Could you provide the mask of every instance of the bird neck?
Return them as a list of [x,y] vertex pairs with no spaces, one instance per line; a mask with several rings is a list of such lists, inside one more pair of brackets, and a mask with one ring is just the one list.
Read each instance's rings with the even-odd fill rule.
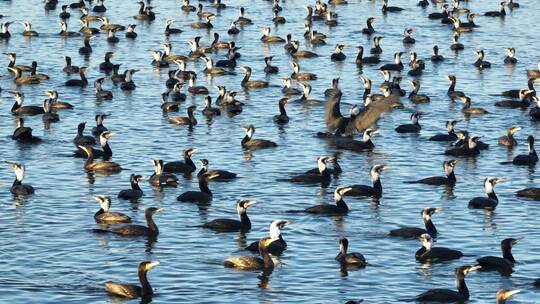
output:
[[138,270],[138,274],[142,289],[142,295],[149,295],[153,294],[153,291],[151,286],[147,278],[147,271],[143,269]]
[[422,219],[424,219],[424,222],[426,230],[429,233],[427,234],[433,235],[437,234],[437,230],[435,226],[432,221],[431,216],[426,216]]
[[208,182],[207,177],[202,176],[204,177],[199,178],[199,187],[201,191],[201,192],[205,193],[209,195],[212,195],[212,193],[208,186]]
[[142,192],[142,190],[139,185],[137,181],[133,180],[132,182],[131,180],[131,186],[132,190],[137,190]]
[[336,204],[339,208],[347,210],[349,209],[347,205],[341,196],[337,196],[339,197],[336,197]]
[[251,222],[249,218],[245,209],[241,209],[243,210],[240,210],[238,214],[239,214],[240,221],[243,227],[248,228],[248,229],[251,228]]
[[150,213],[146,215],[145,215],[148,228],[154,232],[157,235],[159,232],[158,228],[153,219],[153,215],[154,214]]
[[459,293],[462,294],[468,298],[469,296],[469,291],[467,286],[465,282],[465,276],[461,274],[458,274],[456,278],[456,286]]

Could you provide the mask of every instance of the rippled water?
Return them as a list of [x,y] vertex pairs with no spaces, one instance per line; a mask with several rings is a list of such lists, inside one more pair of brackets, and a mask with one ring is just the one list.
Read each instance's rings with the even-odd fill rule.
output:
[[[382,35],[383,62],[391,62],[393,52],[415,50],[421,58],[429,58],[433,44],[439,44],[446,61],[434,66],[428,59],[420,90],[431,97],[431,104],[415,106],[403,98],[406,108],[384,116],[377,125],[382,134],[373,140],[377,146],[373,153],[343,153],[341,162],[345,172],[326,189],[315,186],[300,186],[274,180],[315,167],[317,156],[332,154],[336,151],[312,135],[324,129],[323,105],[287,105],[291,122],[281,129],[272,122],[281,93],[278,75],[265,78],[273,85],[268,89],[245,92],[239,87],[242,75],[206,79],[200,75],[198,83],[210,87],[221,84],[239,92],[239,98],[247,104],[242,115],[230,118],[224,115],[207,124],[198,111],[199,124],[191,131],[168,123],[159,106],[168,70],[152,70],[149,50],[158,49],[163,39],[164,19],[173,18],[184,33],[169,37],[176,53],[188,53],[187,40],[199,34],[207,45],[213,33],[188,27],[197,17],[181,13],[178,1],[151,1],[158,15],[154,23],[135,22],[132,18],[139,6],[133,1],[106,1],[107,14],[113,23],[137,23],[138,39],[128,42],[121,31],[118,45],[107,44],[103,33],[94,38],[94,52],[87,62],[78,53],[82,38],[59,39],[58,10],[45,13],[41,1],[0,1],[2,20],[29,20],[40,36],[28,40],[20,35],[22,28],[18,23],[11,26],[12,39],[0,42],[2,52],[17,52],[19,65],[39,61],[39,70],[52,78],[40,85],[19,87],[26,95],[25,104],[41,104],[46,89],[58,89],[61,100],[75,104],[75,110],[60,112],[61,121],[44,130],[40,117],[27,118],[26,122],[45,142],[35,146],[20,145],[9,138],[16,123],[9,111],[14,100],[5,91],[16,88],[5,68],[0,81],[3,91],[0,100],[1,159],[22,162],[28,167],[25,180],[36,188],[36,194],[24,200],[15,200],[9,192],[14,172],[5,165],[0,171],[0,218],[2,273],[0,277],[0,300],[7,303],[81,302],[89,303],[110,301],[102,287],[106,280],[137,282],[136,267],[141,260],[160,260],[162,264],[151,271],[149,278],[156,291],[153,302],[210,303],[250,302],[273,303],[333,303],[362,298],[368,303],[396,303],[433,287],[454,288],[453,269],[488,254],[500,255],[499,243],[504,237],[526,237],[513,251],[518,262],[510,279],[492,273],[472,273],[467,277],[472,303],[492,303],[499,288],[517,288],[523,291],[510,301],[517,303],[539,302],[539,292],[532,287],[532,279],[540,276],[536,222],[540,212],[539,203],[515,198],[513,191],[534,185],[540,176],[535,169],[498,164],[526,151],[526,134],[538,135],[538,126],[528,119],[527,111],[494,108],[499,91],[526,86],[526,68],[534,68],[539,55],[536,0],[521,0],[522,8],[510,12],[506,19],[479,17],[474,33],[461,35],[465,50],[457,54],[450,52],[451,34],[448,27],[427,19],[428,14],[441,8],[420,9],[411,1],[390,1],[407,9],[399,14],[380,15],[381,1],[351,0],[349,5],[337,7],[339,26],[331,29],[315,22],[315,29],[329,34],[328,45],[314,49],[321,57],[301,60],[303,70],[318,73],[319,79],[313,82],[312,98],[324,100],[323,93],[333,77],[340,76],[344,107],[360,102],[363,89],[359,75],[368,76],[377,87],[381,77],[375,67],[367,66],[361,72],[354,63],[356,45],[371,47],[372,42],[359,32],[368,16],[377,16],[376,30]],[[113,199],[113,210],[127,213],[137,223],[144,223],[144,209],[152,205],[167,209],[155,217],[161,232],[157,243],[150,244],[145,240],[93,234],[89,230],[97,228],[92,215],[99,208],[92,195],[116,195],[120,189],[129,188],[129,174],[151,175],[153,169],[150,159],[178,160],[186,147],[200,148],[194,159],[209,158],[211,167],[237,172],[241,178],[231,183],[211,183],[215,199],[207,210],[176,201],[176,196],[184,191],[197,188],[196,178],[182,179],[179,187],[159,191],[142,182],[145,196],[137,205]],[[242,54],[239,64],[252,66],[254,79],[265,79],[262,58],[271,54],[283,77],[292,71],[282,45],[265,46],[259,41],[261,25],[271,25],[271,5],[268,1],[224,1],[228,6],[215,20],[213,29],[229,40],[226,29],[242,5],[255,22],[235,38]],[[458,184],[452,193],[438,187],[403,184],[405,180],[442,174],[445,145],[427,140],[431,135],[443,131],[446,119],[463,119],[457,127],[480,135],[492,146],[475,159],[461,160],[457,165]],[[124,167],[120,175],[90,177],[83,171],[83,160],[69,157],[78,122],[87,121],[91,128],[95,113],[110,113],[104,124],[118,134],[111,141],[115,161]],[[138,88],[127,95],[107,81],[104,87],[113,89],[114,101],[97,103],[91,85],[83,90],[62,86],[69,77],[62,73],[63,55],[71,55],[74,65],[90,65],[89,80],[97,79],[104,52],[114,50],[119,54],[112,59],[124,67],[142,70],[133,76]],[[442,206],[445,210],[433,217],[440,233],[436,244],[462,250],[467,255],[460,260],[426,267],[415,261],[414,254],[420,243],[387,238],[388,231],[401,225],[421,226],[420,210],[427,206]],[[267,234],[269,223],[276,218],[294,222],[282,232],[289,245],[278,266],[268,278],[257,272],[241,272],[222,267],[222,260],[233,255],[251,255],[240,248]],[[392,165],[383,175],[384,197],[377,203],[367,199],[347,199],[352,211],[345,217],[319,217],[285,212],[332,201],[335,186],[356,183],[369,183],[369,167],[380,162]],[[193,226],[218,217],[236,217],[234,203],[237,198],[252,198],[259,202],[248,211],[254,226],[248,234],[216,233]],[[467,209],[468,199],[483,194],[482,182],[486,176],[502,176],[508,181],[496,187],[501,202],[495,213]],[[274,34],[284,36],[290,32],[306,49],[302,35],[305,0],[282,2],[287,25],[272,28]],[[458,77],[458,88],[471,96],[474,105],[484,107],[493,114],[464,119],[459,104],[448,101],[446,75],[452,73]],[[344,235],[350,239],[350,250],[363,252],[370,265],[362,270],[343,273],[335,260],[338,239]],[[258,128],[255,137],[277,141],[279,148],[245,154],[239,143],[244,134],[238,125],[252,123]],[[418,109],[426,113],[420,135],[399,135],[392,130]],[[520,125],[519,146],[510,151],[497,145],[497,139],[512,125]],[[471,51],[483,48],[494,67],[480,72],[471,64],[477,59]],[[516,47],[519,62],[513,69],[503,65],[504,47]],[[337,42],[346,44],[347,62],[333,63],[329,58]],[[405,26],[415,27],[417,43],[408,49],[400,43]],[[495,1],[472,1],[463,5],[477,12],[497,9]],[[79,12],[71,11],[70,30],[78,29]],[[204,105],[199,95],[182,104],[182,113],[189,104]],[[202,70],[205,64],[189,62],[188,69]],[[224,58],[223,50],[215,58]]]

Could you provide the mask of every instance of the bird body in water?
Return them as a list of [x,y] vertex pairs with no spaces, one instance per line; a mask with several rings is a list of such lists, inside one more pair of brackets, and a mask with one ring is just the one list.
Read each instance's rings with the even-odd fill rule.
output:
[[250,230],[252,225],[250,220],[247,214],[247,209],[251,206],[256,203],[256,201],[248,200],[238,200],[236,204],[236,208],[239,220],[231,219],[223,219],[225,218],[215,219],[205,223],[200,227],[211,229],[216,231],[225,232],[238,232],[236,231],[246,232]]
[[131,39],[135,39],[138,35],[135,31],[136,25],[134,24],[129,24],[127,28],[127,30],[125,34],[125,37]]
[[513,159],[512,163],[515,165],[526,165],[530,166],[535,165],[538,161],[538,157],[534,147],[534,137],[531,135],[529,135],[527,140],[528,142],[528,154],[524,154],[518,155]]
[[191,127],[197,125],[197,121],[194,115],[195,109],[196,111],[196,106],[190,106],[187,108],[187,112],[188,116],[187,117],[183,116],[179,116],[169,117],[168,121],[173,124],[180,125],[186,125]]
[[533,101],[537,104],[529,111],[529,115],[533,121],[534,119],[535,121],[540,120],[540,98],[534,96],[532,97]]
[[292,57],[297,58],[313,58],[318,57],[318,54],[315,53],[310,51],[303,50],[299,50],[299,42],[297,41],[291,41],[292,46],[291,47],[289,50],[289,53]]
[[106,292],[115,297],[130,299],[140,298],[147,299],[151,298],[154,292],[147,278],[147,272],[154,267],[161,263],[158,261],[144,261],[139,264],[138,269],[138,273],[139,279],[141,286],[133,285],[135,284],[119,283],[109,281],[105,283],[105,288]]
[[498,141],[499,144],[502,145],[509,147],[512,147],[518,144],[514,137],[514,134],[520,130],[522,129],[519,127],[509,127],[507,131],[507,135],[503,136],[500,137]]
[[484,14],[484,16],[491,17],[500,17],[504,18],[506,15],[505,7],[506,3],[506,1],[501,1],[499,4],[499,10],[497,11],[489,11]]
[[289,122],[289,118],[286,111],[285,106],[290,100],[290,98],[286,97],[280,99],[278,105],[280,113],[280,114],[274,116],[274,122],[278,124],[285,124]]
[[16,196],[25,196],[33,194],[35,191],[31,185],[22,183],[24,176],[25,170],[25,166],[22,164],[14,162],[3,161],[7,164],[11,166],[15,173],[15,179],[10,189],[11,193]]
[[39,137],[33,136],[31,127],[25,127],[24,125],[24,121],[22,117],[18,117],[17,120],[17,127],[14,131],[12,135],[12,139],[20,142],[27,143],[38,143],[42,141]]
[[154,214],[165,210],[161,208],[150,207],[145,210],[145,217],[147,226],[139,225],[134,225],[134,224],[111,228],[110,230],[94,230],[94,232],[102,233],[107,232],[122,236],[131,237],[137,236],[156,237],[159,235],[159,230],[153,219]]
[[468,205],[470,209],[471,208],[478,209],[495,210],[499,202],[496,194],[494,190],[494,186],[504,180],[501,178],[493,177],[489,177],[484,179],[484,190],[488,197],[476,197],[470,200]]
[[61,31],[60,31],[59,35],[63,37],[77,37],[81,35],[79,34],[81,33],[77,32],[68,31],[68,26],[66,22],[65,21],[61,21],[60,23],[61,27]]
[[90,40],[94,38],[94,36],[90,36],[86,35],[84,39],[84,43],[83,47],[79,48],[79,54],[88,55],[92,53],[92,48],[90,44]]
[[540,61],[538,61],[537,66],[538,64],[538,68],[535,70],[530,69],[526,71],[528,77],[536,80],[536,79],[540,78]]
[[317,158],[317,164],[318,172],[314,173],[306,173],[298,175],[292,176],[290,179],[291,182],[298,183],[306,183],[310,184],[315,183],[329,183],[331,180],[331,176],[327,168],[327,163],[331,162],[335,159],[333,157],[321,156]]
[[105,89],[104,90],[102,86],[105,79],[104,77],[99,77],[101,78],[97,78],[94,82],[94,86],[96,91],[95,95],[97,101],[111,100],[113,99],[113,95],[111,91]]
[[73,140],[73,142],[75,146],[82,145],[94,145],[96,142],[95,138],[91,136],[88,136],[84,135],[85,125],[86,127],[86,122],[83,122],[78,124],[77,130],[77,134]]
[[65,82],[65,86],[74,87],[85,87],[88,85],[88,81],[85,75],[86,72],[88,68],[86,67],[80,67],[79,69],[79,73],[80,79],[72,79],[68,80]]
[[455,88],[457,80],[455,76],[453,75],[448,75],[447,77],[448,81],[449,79],[450,85],[448,89],[447,94],[451,99],[457,99],[461,97],[465,97],[465,96],[464,92],[460,91],[456,91]]
[[499,101],[495,103],[495,106],[507,108],[521,108],[523,109],[529,107],[531,103],[530,102],[528,97],[535,92],[534,90],[530,90],[522,89],[521,91],[520,89],[518,96],[519,96],[519,100],[505,100]]
[[136,89],[136,86],[133,80],[133,75],[140,70],[136,69],[129,69],[125,71],[124,77],[125,77],[123,82],[122,82],[120,86],[121,90],[126,91],[132,91]]
[[414,102],[415,103],[426,103],[430,102],[430,100],[429,96],[421,94],[417,94],[420,88],[420,81],[418,80],[413,80],[408,82],[413,86],[413,91],[409,94],[408,99]]
[[433,55],[431,57],[431,61],[436,63],[444,61],[444,57],[443,56],[439,54],[439,48],[436,44],[434,47],[433,45]]
[[300,72],[300,67],[299,63],[292,61],[291,64],[293,67],[293,72],[290,77],[298,81],[312,80],[316,80],[317,79],[317,75],[312,73],[304,72]]
[[471,137],[469,136],[465,136],[464,139],[460,139],[459,142],[463,141],[463,144],[456,144],[455,147],[447,149],[445,152],[445,155],[458,156],[465,156],[469,157],[476,156],[480,154],[480,149],[478,144],[480,137],[476,136]]
[[403,63],[401,61],[401,57],[403,54],[403,52],[398,52],[394,54],[394,63],[392,64],[386,64],[380,67],[380,70],[391,71],[402,71],[404,67]]
[[429,140],[434,141],[456,141],[458,138],[455,132],[455,125],[456,125],[458,121],[456,120],[447,120],[445,124],[447,131],[447,133],[440,133],[433,136],[429,138]]
[[364,131],[362,140],[356,140],[346,137],[340,137],[332,139],[332,144],[336,147],[342,149],[359,152],[371,151],[376,147],[372,141],[373,136],[379,134],[379,130],[376,130],[369,128]]
[[375,18],[373,17],[369,17],[366,21],[366,28],[364,28],[362,29],[362,33],[368,35],[372,35],[374,32],[375,34],[375,29],[373,27],[373,23],[375,22]]
[[115,52],[106,52],[104,58],[104,62],[100,63],[99,67],[100,71],[104,72],[108,72],[112,71],[114,65],[110,60],[115,54]]
[[232,257],[225,260],[223,266],[231,268],[236,268],[242,270],[270,270],[274,269],[274,263],[269,253],[269,246],[273,241],[270,237],[266,237],[259,240],[258,246],[259,248],[259,253],[261,257],[245,256]]
[[55,90],[46,90],[45,92],[49,98],[48,99],[50,100],[52,108],[57,111],[59,110],[72,109],[75,107],[71,104],[67,102],[62,102],[58,100],[58,92]]
[[484,50],[478,50],[473,53],[479,57],[477,60],[474,64],[477,67],[481,69],[489,68],[491,67],[491,63],[489,62],[484,60],[485,56]]
[[91,146],[85,146],[79,145],[78,147],[84,151],[87,155],[87,159],[84,164],[85,170],[108,174],[120,172],[122,169],[120,165],[114,162],[108,161],[99,161],[95,162],[94,159],[93,151]]
[[110,212],[111,200],[110,196],[97,195],[93,198],[100,203],[100,209],[94,214],[94,218],[97,223],[104,224],[127,223],[131,223],[131,218],[121,213],[115,212]]
[[251,150],[275,147],[278,145],[276,143],[268,140],[262,139],[253,139],[253,135],[255,131],[255,127],[252,125],[248,125],[244,126],[241,126],[245,133],[245,135],[241,143],[243,148]]
[[259,39],[264,43],[269,44],[280,43],[284,43],[285,41],[286,40],[278,36],[270,36],[271,30],[269,27],[262,27],[261,32],[262,30],[263,36]]
[[32,30],[31,25],[28,21],[19,22],[24,26],[24,30],[22,34],[22,35],[26,37],[35,37],[39,36],[38,32]]
[[213,198],[213,194],[208,186],[209,179],[214,178],[216,174],[209,173],[201,175],[198,179],[198,182],[200,191],[187,191],[178,196],[176,200],[183,202],[190,202],[200,204],[205,204],[210,202]]
[[524,238],[522,236],[518,238],[507,238],[501,241],[501,244],[500,244],[503,256],[501,257],[492,256],[488,256],[482,257],[477,259],[478,264],[482,266],[481,271],[498,271],[501,275],[505,276],[509,276],[513,271],[513,267],[516,262],[512,254],[512,247]]
[[335,260],[344,266],[349,266],[366,267],[367,263],[365,257],[361,253],[355,252],[348,252],[348,248],[349,242],[347,238],[341,238],[339,241],[340,250],[338,254],[335,258]]
[[346,196],[360,196],[377,197],[382,197],[383,191],[382,184],[380,180],[380,176],[384,170],[388,169],[390,167],[386,165],[375,165],[371,168],[370,173],[373,185],[372,186],[357,184],[349,186],[348,187],[353,188],[344,194]]
[[463,108],[461,110],[462,113],[466,115],[479,115],[488,114],[490,113],[486,110],[482,108],[478,107],[471,107],[471,98],[467,96],[460,96],[462,97],[458,97],[464,104]]
[[12,113],[19,116],[31,116],[44,114],[45,112],[42,106],[32,105],[28,106],[24,106],[22,105],[24,101],[25,97],[25,94],[21,92],[15,91],[10,91],[9,93],[13,95],[15,100],[15,102],[12,107],[11,109],[11,113]]
[[30,72],[32,69],[32,67],[27,65],[16,65],[16,60],[17,56],[16,53],[9,52],[4,54],[8,57],[9,62],[10,61],[8,65],[8,70],[12,72],[16,72],[13,70],[9,70],[9,68],[17,68],[24,72]]
[[[268,252],[273,255],[280,255],[287,247],[287,242],[283,239],[281,231],[283,228],[291,223],[290,221],[282,220],[274,220],[270,225],[270,237],[271,241],[268,247]],[[255,252],[259,252],[259,242],[255,241],[245,248],[245,250]]]
[[197,174],[197,178],[207,173],[209,174],[209,180],[216,181],[228,181],[236,178],[237,174],[229,171],[223,170],[208,170],[208,165],[209,163],[207,159],[202,159],[200,160],[201,166],[200,170]]
[[424,208],[421,214],[423,222],[424,222],[425,228],[409,227],[404,227],[396,229],[390,231],[389,235],[392,236],[406,238],[418,238],[422,235],[426,233],[432,237],[436,237],[438,233],[436,228],[432,221],[431,217],[433,214],[441,211],[443,207],[427,207],[429,208]]
[[343,52],[345,45],[341,44],[337,44],[335,50],[335,51],[331,56],[331,60],[334,61],[343,61],[346,59],[346,55]]
[[207,117],[207,118],[211,118],[215,116],[220,116],[221,114],[221,110],[217,108],[213,108],[212,105],[212,99],[209,95],[205,96],[205,106],[203,110],[202,111],[203,115]]
[[152,162],[154,166],[154,173],[150,176],[149,181],[153,186],[160,187],[169,186],[176,187],[178,184],[178,178],[174,175],[169,173],[165,173],[163,170],[163,160],[155,159]]
[[344,215],[348,213],[349,209],[347,205],[343,199],[343,195],[352,189],[349,187],[341,187],[336,188],[334,192],[334,199],[335,205],[329,204],[325,204],[313,206],[305,209],[304,211],[307,213],[323,215]]
[[442,185],[454,186],[456,182],[456,179],[454,171],[455,165],[457,164],[457,160],[449,160],[443,162],[443,169],[446,176],[437,176],[425,178],[419,180],[408,182],[406,183],[417,183],[437,186]]
[[399,126],[395,128],[396,132],[401,133],[416,133],[420,132],[421,128],[420,123],[419,125],[419,120],[423,113],[419,112],[416,112],[412,114],[410,118],[412,123],[410,124],[404,124]]
[[433,240],[431,236],[427,233],[420,235],[419,239],[422,243],[422,247],[415,253],[416,260],[417,260],[423,263],[426,262],[431,262],[431,263],[448,261],[461,258],[464,254],[460,251],[443,247],[433,247]]
[[120,191],[117,196],[118,198],[126,200],[135,201],[139,199],[143,196],[143,192],[139,185],[139,182],[144,178],[140,175],[131,174],[130,179],[131,189],[125,189]]
[[59,116],[57,113],[53,113],[52,101],[49,99],[45,99],[43,102],[43,108],[44,112],[42,116],[42,120],[46,123],[57,122],[60,120]]
[[505,48],[506,56],[504,60],[504,63],[507,64],[515,64],[519,61],[515,58],[515,52],[516,54],[515,48]]
[[42,81],[37,77],[33,75],[23,76],[22,73],[21,69],[20,69],[16,67],[8,67],[8,71],[9,70],[16,74],[13,80],[16,85],[38,84]]
[[197,148],[188,148],[183,151],[183,155],[184,159],[183,161],[174,161],[166,163],[163,168],[163,171],[169,173],[178,173],[189,174],[195,171],[196,167],[194,163],[191,158],[193,154],[197,152]]
[[453,302],[451,303],[460,302],[464,302],[468,300],[470,296],[470,294],[465,282],[465,277],[471,272],[482,268],[478,265],[468,265],[466,266],[462,266],[455,269],[456,285],[457,291],[448,289],[431,289],[417,296],[415,300],[422,302]]
[[265,88],[269,86],[268,82],[260,80],[250,80],[250,78],[252,71],[250,67],[244,66],[240,68],[244,71],[245,75],[241,82],[241,86],[245,88]]

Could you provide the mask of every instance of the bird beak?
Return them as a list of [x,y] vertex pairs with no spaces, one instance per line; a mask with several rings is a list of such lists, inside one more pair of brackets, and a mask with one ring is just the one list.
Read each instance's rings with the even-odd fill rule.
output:
[[256,201],[252,200],[251,200],[244,206],[248,207],[252,205],[256,204]]
[[518,243],[520,241],[524,239],[524,237],[519,237],[515,238],[515,239],[513,243],[514,245]]
[[435,210],[435,212],[439,212],[443,210],[443,207],[436,207]]
[[159,259],[158,261],[154,261],[149,264],[149,268],[151,268],[160,264],[160,263]]
[[159,208],[155,211],[157,212],[161,212],[165,210],[164,208]]
[[482,268],[483,267],[479,265],[476,265],[472,266],[467,269],[467,273],[477,270]]
[[520,292],[520,290],[511,290],[504,293],[504,298],[507,299],[511,297],[511,296]]

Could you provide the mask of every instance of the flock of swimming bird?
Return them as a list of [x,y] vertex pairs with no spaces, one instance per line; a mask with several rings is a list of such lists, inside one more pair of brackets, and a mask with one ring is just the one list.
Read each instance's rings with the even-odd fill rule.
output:
[[[215,29],[211,21],[218,16],[217,12],[228,8],[220,0],[200,1],[197,7],[184,0],[178,10],[198,16],[199,20],[191,24],[193,29],[214,30],[214,41],[209,45],[202,45],[199,37],[189,40],[190,50],[184,54],[172,54],[172,44],[166,39],[161,50],[152,51],[151,67],[169,70],[166,85],[169,90],[161,95],[163,113],[179,111],[188,94],[204,96],[204,107],[200,113],[208,119],[223,114],[238,115],[243,112],[243,103],[236,98],[237,93],[222,86],[217,87],[218,94],[214,101],[208,88],[195,83],[202,73],[216,78],[235,74],[237,65],[241,63],[240,45],[222,40],[217,30],[226,30],[226,34],[233,38],[247,26],[255,26],[258,22],[247,17],[244,7],[228,29]],[[334,79],[330,88],[325,91],[325,115],[326,129],[315,136],[340,150],[359,152],[372,151],[375,147],[373,139],[379,132],[373,127],[383,113],[404,107],[401,97],[407,96],[409,102],[416,104],[430,103],[430,97],[419,93],[421,83],[419,77],[427,64],[442,64],[445,59],[439,52],[439,46],[434,45],[432,57],[424,61],[411,51],[408,73],[412,89],[408,94],[399,86],[406,66],[401,60],[403,52],[394,53],[394,63],[379,66],[384,80],[379,87],[383,94],[376,94],[371,79],[361,76],[365,89],[362,103],[351,108],[348,116],[342,114],[340,107],[342,93],[339,87],[339,78]],[[10,112],[17,117],[18,124],[11,139],[30,145],[41,142],[24,123],[25,117],[40,116],[47,125],[59,121],[61,111],[75,109],[77,105],[60,101],[57,90],[48,90],[42,105],[25,105],[24,86],[46,83],[50,76],[39,72],[36,60],[30,66],[17,64],[15,52],[7,52],[8,67],[19,90],[9,92],[15,100]],[[101,32],[107,33],[107,43],[114,44],[119,41],[118,32],[125,31],[125,39],[137,39],[136,24],[122,25],[113,23],[105,15],[107,10],[103,0],[98,0],[95,5],[81,1],[62,6],[59,15],[60,37],[83,39],[79,53],[89,57],[92,53],[92,39]],[[318,100],[312,99],[309,81],[317,79],[317,74],[300,70],[300,58],[321,57],[316,52],[300,49],[300,43],[289,34],[285,38],[271,35],[269,27],[262,27],[261,44],[282,44],[291,60],[292,73],[283,80],[282,97],[278,101],[279,114],[274,116],[274,123],[281,125],[289,123],[286,108],[290,104],[318,104]],[[416,300],[422,302],[463,302],[471,297],[464,278],[472,271],[495,271],[506,277],[512,273],[515,262],[511,250],[522,238],[517,237],[501,240],[502,256],[479,257],[476,264],[455,268],[456,289],[432,289],[418,295]],[[475,32],[477,15],[505,19],[506,11],[520,8],[513,0],[500,2],[498,10],[478,14],[462,7],[460,0],[455,0],[450,4],[440,0],[421,0],[405,10],[424,9],[430,5],[441,6],[441,10],[428,16],[432,21],[446,23],[453,42],[449,47],[456,52],[465,49],[458,39],[462,33]],[[111,160],[113,152],[108,142],[114,134],[104,126],[105,114],[95,116],[96,126],[91,129],[92,135],[85,135],[85,122],[79,123],[73,143],[76,148],[73,156],[87,158],[82,167],[87,171],[107,175],[120,172],[123,166]],[[426,207],[420,214],[426,227],[401,227],[388,232],[390,237],[418,239],[422,245],[415,255],[417,261],[435,263],[458,259],[464,255],[461,251],[433,245],[438,233],[431,217],[443,209],[438,207]],[[150,207],[145,210],[146,226],[130,224],[131,218],[121,213],[111,211],[111,196],[97,195],[100,208],[93,217],[104,229],[94,229],[93,233],[111,233],[122,236],[158,237],[159,231],[153,217],[161,208]],[[288,246],[280,231],[291,222],[284,220],[274,220],[270,226],[270,235],[245,248],[261,255],[226,258],[223,265],[244,270],[271,270],[275,267],[271,255],[280,255]],[[341,186],[334,190],[334,204],[317,205],[296,212],[333,216],[346,214],[350,211],[343,197],[383,197],[381,177],[388,165],[380,164],[372,167],[369,173],[374,184]],[[329,0],[327,4],[319,0],[306,7],[304,39],[313,47],[326,44],[327,35],[312,28],[316,23],[339,28],[339,10],[347,7],[347,0]],[[474,135],[462,130],[455,130],[458,120],[445,121],[447,132],[433,136],[428,140],[454,143],[443,153],[452,157],[475,157],[490,146]],[[98,68],[105,75],[94,80],[96,101],[113,100],[113,93],[103,87],[108,79],[125,91],[135,90],[134,74],[139,70],[129,68],[120,74],[120,65],[112,62],[115,52],[107,52]],[[153,160],[155,171],[148,180],[154,187],[177,187],[181,182],[176,174],[190,175],[198,170],[192,158],[197,148],[184,149],[184,159],[167,163],[159,159]],[[200,191],[186,191],[177,197],[177,201],[209,205],[213,197],[209,182],[235,180],[238,174],[229,171],[209,169],[209,160],[201,159],[197,175]],[[526,87],[500,93],[508,99],[495,103],[496,107],[525,109],[531,107],[529,114],[532,120],[540,120],[540,100],[534,88],[535,81],[540,78],[540,69],[526,70],[529,80]],[[329,186],[331,180],[342,172],[337,156],[319,156],[316,168],[282,180],[296,183]],[[141,285],[107,282],[104,289],[112,295],[123,298],[151,298],[154,291],[147,279],[147,273],[159,261],[142,261],[137,269]],[[236,207],[239,219],[217,219],[204,223],[200,227],[223,232],[249,231],[252,225],[246,210],[256,202],[251,200],[237,200]],[[382,53],[380,32],[373,26],[375,18],[370,17],[361,32],[373,38],[374,47],[369,50],[359,46],[355,60],[356,66],[379,65]],[[494,210],[499,202],[494,187],[504,179],[497,177],[486,177],[483,185],[486,196],[471,198],[469,208]],[[464,92],[456,90],[457,78],[448,74],[449,85],[447,96],[452,100],[463,102],[462,114],[469,116],[488,114],[485,109],[472,106],[471,98]],[[357,252],[348,252],[349,241],[343,237],[339,242],[339,252],[335,259],[344,267],[370,267],[365,257]],[[450,159],[443,163],[444,176],[430,177],[408,182],[453,187],[457,182],[454,170],[458,160]],[[254,137],[255,125],[244,125],[245,136],[238,144],[248,151],[280,147],[274,142]],[[23,182],[26,167],[19,162],[7,162],[14,170],[16,176],[10,191],[17,196],[33,195],[35,188]],[[90,84],[85,74],[89,67],[72,65],[72,59],[66,55],[63,72],[80,76],[65,82],[65,86],[86,87]],[[145,194],[139,185],[143,175],[132,174],[130,178],[131,188],[119,192],[117,198],[134,202]],[[528,135],[528,153],[515,157],[511,163],[515,165],[535,166],[538,161],[533,135]],[[247,91],[268,88],[269,82],[251,79],[252,67],[238,66],[245,75],[239,85]],[[197,106],[186,106],[187,116],[168,116],[168,122],[192,128],[197,125]],[[420,121],[424,113],[416,112],[410,116],[411,122],[394,128],[397,133],[418,133],[422,128]],[[269,6],[270,21],[277,25],[286,23],[279,0],[274,0]],[[151,21],[156,18],[152,6],[142,1],[134,20]],[[514,137],[520,127],[511,127],[497,143],[512,148],[518,143]],[[477,59],[473,66],[479,69],[491,68],[491,63],[486,60],[484,50],[476,50]],[[540,188],[526,188],[516,192],[516,196],[540,199]],[[344,44],[336,44],[334,53],[328,55],[331,61],[345,61]],[[279,68],[272,65],[273,55],[264,58],[264,72],[270,75],[279,73]],[[400,13],[404,8],[389,5],[387,0],[381,2],[381,14]],[[496,294],[497,303],[503,303],[520,290],[500,290]],[[164,31],[166,37],[185,31],[173,26],[175,20],[167,19]],[[40,37],[28,21],[21,21],[24,37]],[[407,27],[404,31],[403,45],[415,44],[414,29]],[[186,70],[187,61],[203,61],[205,68],[198,72]],[[14,22],[4,21],[1,28],[0,39],[11,39],[10,25]],[[516,65],[515,49],[508,47],[504,64]],[[68,31],[68,21],[77,17],[83,27],[78,31]],[[45,9],[52,12],[59,5],[57,0],[45,0]],[[219,48],[227,51],[226,57],[218,60],[213,55]],[[540,288],[540,278],[530,284]],[[358,132],[364,132],[361,139],[353,138]],[[102,23],[99,29],[90,25],[96,22]],[[460,20],[466,15],[467,23]]]

